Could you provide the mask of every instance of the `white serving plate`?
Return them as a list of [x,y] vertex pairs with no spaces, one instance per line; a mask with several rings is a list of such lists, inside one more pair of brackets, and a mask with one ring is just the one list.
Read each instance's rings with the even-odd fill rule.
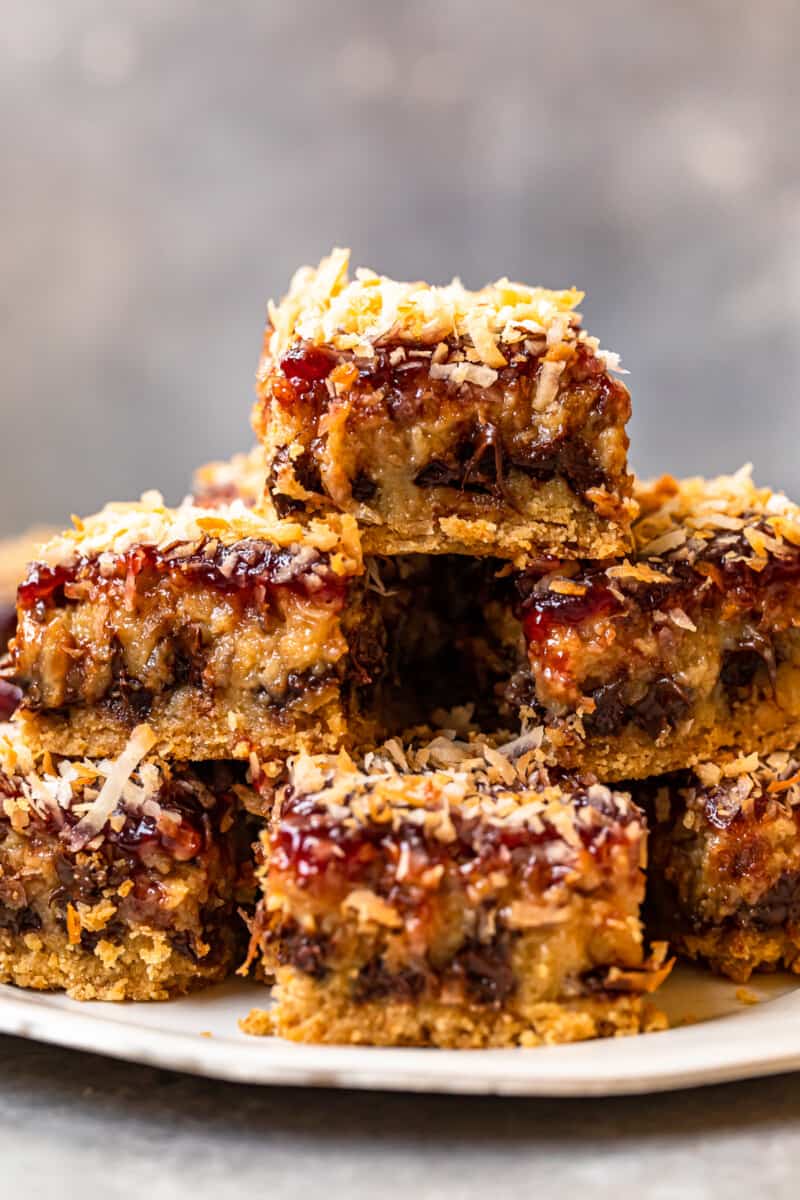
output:
[[186,999],[155,1004],[81,1004],[56,995],[24,992],[0,985],[0,1032],[183,1072],[243,1083],[531,1096],[598,1096],[652,1092],[752,1077],[800,1068],[800,979],[783,974],[752,980],[746,991],[760,999],[759,1004],[744,1004],[738,986],[682,965],[658,995],[674,1026],[669,1031],[637,1037],[531,1049],[465,1051],[306,1046],[241,1034],[236,1022],[252,1008],[266,1006],[263,987],[234,981]]

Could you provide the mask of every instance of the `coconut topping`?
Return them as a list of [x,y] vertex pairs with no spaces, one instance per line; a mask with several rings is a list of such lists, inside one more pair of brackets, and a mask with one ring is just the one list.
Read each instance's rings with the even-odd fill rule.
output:
[[726,758],[696,765],[684,786],[677,788],[687,808],[689,824],[693,824],[697,818],[709,820],[716,827],[726,827],[740,814],[760,820],[772,820],[778,813],[800,810],[800,761],[793,752],[777,751],[762,759],[755,754]]
[[73,517],[74,527],[45,543],[40,549],[40,560],[50,566],[72,566],[81,559],[120,558],[136,547],[151,547],[161,552],[188,556],[209,547],[230,546],[246,540],[265,542],[283,548],[314,549],[331,555],[331,565],[338,574],[358,573],[361,568],[361,551],[356,522],[351,516],[335,514],[326,519],[313,520],[304,526],[290,520],[282,520],[258,513],[238,499],[211,509],[186,502],[176,508],[166,507],[160,493],[148,492],[136,503],[109,503],[98,513],[86,518]]
[[[76,826],[70,831],[69,844],[72,850],[79,850],[101,831],[123,797],[125,789],[137,767],[156,742],[156,738],[149,726],[141,725],[134,729],[125,748],[111,768],[99,792]],[[147,802],[136,794],[142,805]]]
[[[615,584],[629,587],[679,584],[691,567],[703,576],[702,586],[719,579],[717,569],[742,565],[757,575],[769,565],[797,560],[800,549],[800,508],[783,494],[754,486],[749,463],[732,475],[708,479],[696,477],[679,480],[667,475],[656,481],[637,481],[633,497],[641,512],[633,527],[634,557],[606,565],[584,564],[584,574],[576,580],[577,564],[567,563],[541,578],[534,589],[537,594],[547,591],[571,597],[585,594],[590,584],[602,576],[611,591]],[[679,628],[692,630],[693,621],[678,607],[668,614]]]
[[293,802],[301,797],[325,808],[332,819],[353,826],[383,823],[396,828],[404,824],[417,824],[438,841],[449,842],[456,836],[452,818],[456,811],[460,820],[477,819],[486,824],[527,829],[540,834],[547,829],[575,849],[580,845],[581,831],[600,830],[613,822],[625,825],[636,821],[639,813],[628,796],[597,783],[554,779],[550,776],[536,743],[542,741],[541,730],[497,747],[480,740],[464,741],[445,733],[422,745],[404,747],[392,739],[357,763],[344,752],[337,756],[298,755],[290,762],[289,789]]
[[0,726],[0,807],[16,827],[26,828],[31,813],[63,830],[70,850],[79,850],[102,832],[117,812],[158,817],[160,810],[158,800],[169,771],[162,762],[143,761],[155,743],[155,736],[145,724],[135,728],[125,748],[116,760],[58,760],[46,753],[34,754],[17,725],[10,723]]
[[[268,305],[269,328],[268,355],[276,362],[298,341],[352,353],[355,357],[371,360],[380,346],[445,347],[446,358],[454,346],[463,352],[448,364],[433,356],[430,374],[487,387],[515,353],[528,353],[527,342],[533,341],[536,352],[559,365],[569,347],[582,341],[612,370],[619,370],[618,356],[600,351],[598,342],[580,329],[580,314],[575,311],[584,294],[573,288],[556,291],[500,279],[476,291],[468,289],[457,279],[442,287],[420,282],[398,282],[363,267],[356,270],[354,279],[349,277],[349,251],[337,248],[315,268],[308,266],[298,269],[282,302]],[[559,371],[546,372],[541,407],[556,384]]]
[[704,556],[711,542],[720,550],[722,559],[742,558],[757,570],[771,557],[790,556],[793,547],[800,547],[800,509],[783,494],[753,485],[751,464],[746,464],[736,474],[709,479],[694,477],[679,481],[667,475],[655,481],[638,482],[634,496],[641,508],[641,516],[633,527],[638,560],[693,561]]

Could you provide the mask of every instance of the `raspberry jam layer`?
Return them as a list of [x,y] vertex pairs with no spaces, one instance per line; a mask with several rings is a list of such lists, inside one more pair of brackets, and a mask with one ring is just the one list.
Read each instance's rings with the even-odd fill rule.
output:
[[[604,568],[588,569],[570,580],[583,591],[579,594],[535,590],[536,576],[522,575],[517,580],[518,599],[517,608],[529,643],[543,644],[552,630],[558,627],[575,629],[582,625],[635,607],[646,613],[670,606],[689,610],[710,606],[723,600],[727,609],[751,610],[761,608],[769,592],[771,604],[795,607],[794,593],[800,578],[800,547],[788,547],[783,558],[770,558],[761,570],[754,570],[743,560],[752,558],[751,546],[743,537],[732,543],[729,536],[724,542],[711,541],[704,547],[702,559],[694,563],[653,561],[647,564],[669,577],[668,581],[653,583],[617,575],[611,583]],[[762,532],[771,533],[765,525]]]
[[[525,826],[495,823],[450,812],[455,837],[446,844],[410,820],[393,825],[352,823],[333,819],[328,811],[312,798],[299,796],[286,801],[278,828],[272,836],[271,871],[289,874],[297,886],[348,891],[357,881],[397,902],[414,896],[414,883],[427,871],[440,865],[457,871],[463,884],[496,871],[511,872],[524,879],[526,888],[540,892],[568,876],[575,865],[548,851],[564,842],[564,833],[543,817],[536,831]],[[591,822],[573,821],[576,835],[599,867],[610,863],[615,845],[629,844],[625,828],[638,818],[632,807],[618,808],[611,798],[605,806],[578,790],[572,799],[576,810],[589,805],[604,814],[608,820]],[[405,863],[401,879],[397,879],[398,862]]]
[[344,603],[346,584],[332,569],[327,556],[312,547],[280,548],[270,543],[246,539],[227,546],[216,540],[210,540],[186,555],[145,546],[134,547],[123,555],[99,558],[81,558],[69,566],[33,563],[18,593],[18,605],[21,610],[31,610],[38,605],[61,606],[70,601],[69,586],[85,582],[101,584],[124,579],[127,587],[135,588],[139,577],[148,573],[160,577],[167,576],[228,594],[256,597],[259,592],[282,590],[317,600],[322,604]]
[[[123,806],[116,815],[121,819],[104,825],[102,832],[103,843],[124,855],[138,857],[144,861],[154,852],[168,856],[176,862],[189,862],[208,851],[220,826],[235,807],[235,798],[232,792],[212,796],[205,790],[201,799],[196,787],[189,781],[176,778],[165,784],[143,810]],[[43,810],[30,810],[25,835],[35,843],[43,837],[57,837],[68,842],[71,831],[82,818],[72,807],[53,806]],[[0,772],[0,797],[15,798],[19,793],[19,782]],[[0,845],[10,826],[9,819],[0,813]]]

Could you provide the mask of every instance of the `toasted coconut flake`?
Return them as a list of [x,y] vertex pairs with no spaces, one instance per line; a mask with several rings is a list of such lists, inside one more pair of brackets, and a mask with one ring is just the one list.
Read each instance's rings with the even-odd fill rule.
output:
[[523,929],[545,927],[566,922],[570,916],[570,910],[566,907],[559,908],[524,900],[515,900],[510,904],[507,916],[507,924],[512,929]]
[[[303,267],[296,273],[281,304],[268,304],[269,335],[267,352],[259,374],[265,375],[295,341],[302,340],[354,353],[368,361],[375,356],[376,347],[396,343],[403,347],[463,346],[465,352],[474,350],[474,362],[493,369],[503,368],[508,361],[499,344],[517,345],[529,335],[546,340],[547,347],[557,353],[581,341],[593,353],[600,354],[598,342],[579,331],[579,315],[574,311],[583,294],[573,289],[553,291],[501,279],[477,291],[467,290],[457,278],[445,286],[433,286],[420,282],[399,282],[363,268],[356,271],[354,280],[348,277],[349,251],[336,249],[315,268]],[[610,370],[619,370],[617,355],[607,354],[604,359]],[[541,344],[537,343],[535,353],[541,353]]]
[[669,611],[669,618],[677,627],[692,632],[697,632],[697,627],[683,610],[679,608],[674,608]]
[[519,737],[510,742],[500,745],[499,750],[508,758],[514,760],[529,752],[540,749],[544,738],[544,726],[539,726],[525,732]]
[[481,366],[466,362],[456,362],[458,363],[431,364],[430,371],[431,377],[446,380],[455,385],[460,385],[464,383],[471,383],[480,388],[487,388],[497,381],[497,371],[486,366]]
[[549,590],[558,594],[577,596],[584,596],[588,590],[586,586],[576,581],[566,579],[560,578],[551,579],[549,583]]
[[507,360],[498,348],[497,339],[490,326],[491,316],[489,312],[476,307],[467,313],[465,317],[465,325],[474,347],[480,359],[487,367],[500,368],[507,365]]
[[510,760],[499,751],[488,745],[483,745],[483,754],[488,764],[495,769],[503,783],[510,785],[514,783],[517,777],[517,774]]
[[609,568],[607,572],[609,578],[653,584],[670,582],[670,577],[664,573],[656,570],[643,563],[632,563],[627,560],[621,564]]
[[605,363],[606,369],[613,373],[624,375],[630,373],[621,366],[620,355],[616,352],[599,349],[596,352],[596,356]]
[[83,817],[70,832],[69,843],[73,851],[79,850],[100,832],[111,814],[121,800],[125,786],[141,761],[156,743],[156,737],[148,725],[139,725],[134,730],[125,748],[113,765],[97,797]]
[[342,909],[355,911],[360,924],[366,924],[370,922],[390,928],[397,929],[403,927],[403,920],[399,912],[391,905],[372,891],[367,889],[356,889],[349,894],[342,903]]
[[783,543],[762,530],[748,527],[744,532],[745,536],[755,553],[761,557],[766,557],[769,552],[779,557],[786,552]]
[[700,529],[721,529],[735,531],[741,530],[745,524],[744,520],[739,517],[735,517],[725,513],[712,511],[706,512],[701,512],[696,516],[687,516],[687,523],[690,527]]
[[545,360],[541,365],[534,404],[535,411],[540,412],[547,408],[557,396],[560,379],[566,364],[562,361]]
[[642,546],[639,552],[642,558],[652,558],[673,551],[685,543],[687,536],[687,531],[683,528],[673,529]]
[[767,791],[772,794],[788,791],[800,783],[800,770],[786,779],[774,780],[767,786]]
[[731,761],[722,764],[722,774],[727,777],[732,778],[738,777],[757,770],[759,766],[759,759],[757,753],[753,753],[747,756],[741,756]]

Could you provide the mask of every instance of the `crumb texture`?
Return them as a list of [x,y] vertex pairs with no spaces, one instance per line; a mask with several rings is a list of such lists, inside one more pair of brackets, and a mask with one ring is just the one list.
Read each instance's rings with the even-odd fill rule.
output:
[[429,1001],[368,1003],[354,1008],[345,982],[319,983],[284,969],[278,976],[276,1013],[266,1026],[253,1022],[245,1031],[251,1033],[275,1033],[290,1040],[302,1042],[477,1049],[569,1043],[600,1037],[627,1036],[666,1028],[666,1021],[650,1002],[632,996],[585,998],[563,1003],[541,1001],[519,1012]]

